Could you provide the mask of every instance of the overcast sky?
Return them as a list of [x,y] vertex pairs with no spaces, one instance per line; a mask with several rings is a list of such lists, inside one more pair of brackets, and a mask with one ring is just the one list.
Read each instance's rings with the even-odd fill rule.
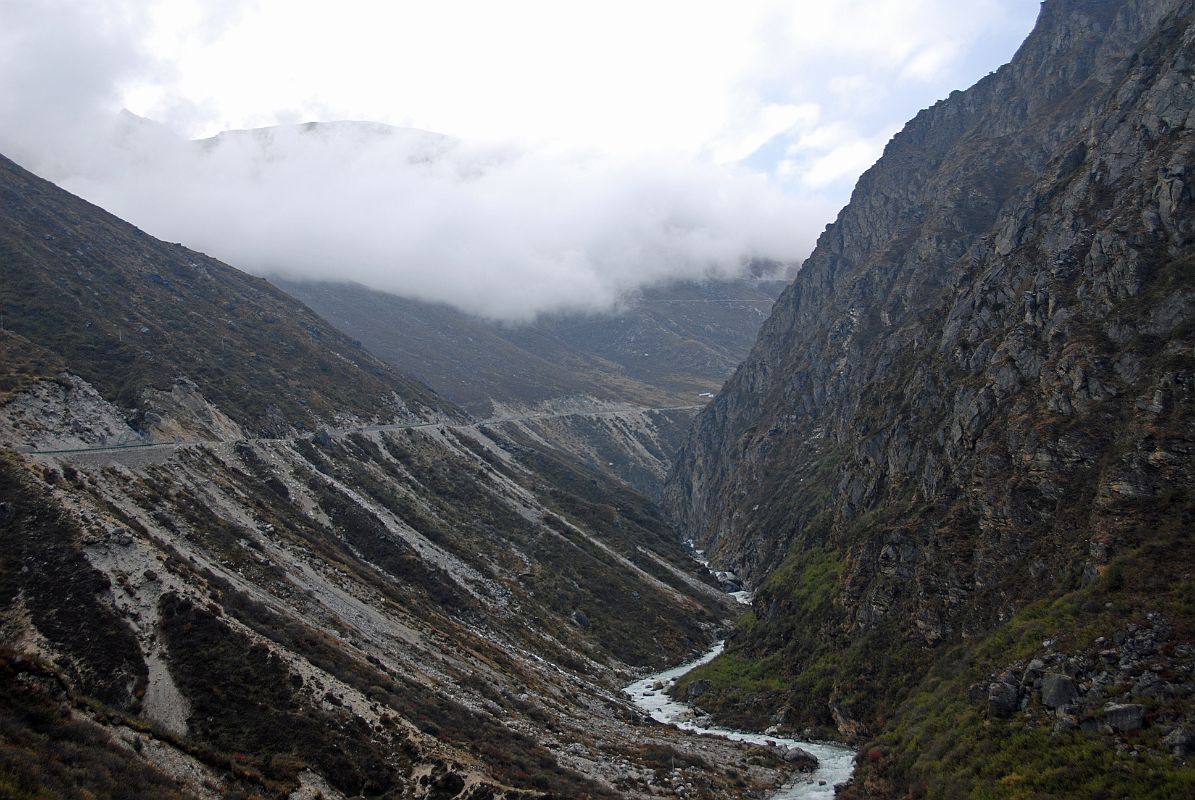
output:
[[[774,2],[458,1],[304,3],[296,0],[128,2],[121,0],[0,0],[0,152],[164,238],[179,240],[252,271],[345,277],[496,317],[520,319],[545,310],[606,308],[637,285],[674,278],[733,274],[749,256],[799,260],[846,200],[855,180],[908,118],[954,89],[964,88],[1008,60],[1037,17],[1037,0],[838,0]],[[315,137],[287,134],[199,148],[185,141],[232,129],[332,120],[366,120],[446,134],[452,141],[334,129]],[[113,121],[122,107],[162,125],[149,127]]]

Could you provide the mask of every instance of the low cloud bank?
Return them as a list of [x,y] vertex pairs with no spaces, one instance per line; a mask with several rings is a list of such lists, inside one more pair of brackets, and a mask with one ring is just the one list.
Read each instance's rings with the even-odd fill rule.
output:
[[405,296],[446,303],[486,317],[520,322],[545,312],[609,310],[634,289],[675,280],[737,277],[752,258],[794,262],[806,256],[829,211],[784,194],[762,176],[741,170],[677,160],[618,160],[595,154],[540,151],[512,146],[479,146],[428,133],[367,123],[308,124],[228,133],[198,142],[184,140],[149,122],[127,115],[109,125],[91,125],[92,146],[73,145],[66,162],[53,153],[35,154],[33,168],[50,167],[48,177],[160,238],[183,243],[252,272],[304,279],[350,280]]
[[138,4],[113,2],[75,9],[58,0],[33,4],[0,34],[0,153],[161,238],[182,243],[250,271],[302,279],[350,280],[401,295],[441,302],[490,318],[519,321],[549,312],[610,310],[636,289],[672,280],[737,277],[753,258],[793,263],[804,257],[833,210],[825,199],[803,200],[784,193],[772,180],[748,170],[685,157],[623,157],[514,144],[481,144],[370,123],[323,123],[234,132],[196,143],[148,120],[112,111],[124,89],[167,68],[137,49],[146,21]]

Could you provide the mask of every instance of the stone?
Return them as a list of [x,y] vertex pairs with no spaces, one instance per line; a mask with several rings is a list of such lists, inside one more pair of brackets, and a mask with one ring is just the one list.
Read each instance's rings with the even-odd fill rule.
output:
[[1070,715],[1066,715],[1059,718],[1055,723],[1052,730],[1056,734],[1074,731],[1080,727],[1076,718]]
[[1048,708],[1057,709],[1068,705],[1078,697],[1078,690],[1073,680],[1069,676],[1056,673],[1047,673],[1042,676],[1041,691],[1041,702]]
[[571,617],[572,621],[579,627],[584,628],[588,628],[590,624],[589,618],[585,612],[577,608],[573,613]]
[[1166,735],[1162,740],[1162,745],[1171,750],[1174,755],[1181,757],[1185,757],[1189,755],[1195,747],[1195,737],[1184,728],[1176,728]]
[[789,746],[785,752],[783,758],[788,763],[798,763],[803,762],[815,767],[818,762],[817,758],[806,750],[797,746]]
[[1010,716],[1019,708],[1020,702],[1019,690],[1016,686],[1006,683],[998,682],[990,685],[988,693],[988,712],[990,716],[1001,718]]
[[1104,721],[1116,732],[1129,732],[1141,729],[1144,723],[1145,707],[1139,704],[1110,704],[1104,707],[1103,716]]
[[699,697],[708,691],[710,687],[710,682],[705,679],[700,679],[691,683],[688,687],[685,695],[690,699]]

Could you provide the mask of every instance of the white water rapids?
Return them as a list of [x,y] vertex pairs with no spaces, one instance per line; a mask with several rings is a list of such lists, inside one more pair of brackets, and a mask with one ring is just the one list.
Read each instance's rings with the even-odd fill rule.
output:
[[[798,747],[818,758],[818,767],[813,774],[800,773],[796,779],[771,796],[771,800],[820,800],[834,798],[834,785],[849,780],[854,766],[855,751],[847,747],[716,727],[701,727],[694,723],[692,708],[667,696],[666,690],[677,679],[692,669],[710,661],[723,651],[724,642],[718,642],[707,653],[696,659],[664,671],[650,675],[625,687],[623,692],[631,697],[636,705],[657,721],[699,734],[715,736],[767,746]],[[653,689],[657,681],[663,685],[664,689]]]

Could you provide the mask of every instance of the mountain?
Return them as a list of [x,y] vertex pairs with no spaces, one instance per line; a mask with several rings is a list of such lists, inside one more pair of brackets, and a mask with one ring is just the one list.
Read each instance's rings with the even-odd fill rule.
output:
[[299,299],[393,365],[427,382],[437,393],[484,417],[494,412],[494,405],[532,407],[545,401],[580,396],[652,406],[681,405],[698,403],[702,392],[716,391],[747,354],[762,323],[785,282],[762,276],[742,280],[676,284],[642,290],[618,313],[586,315],[551,315],[523,325],[498,323],[471,316],[448,306],[404,298],[352,284],[271,279],[278,286]]
[[[162,242],[31,175],[7,159],[0,159],[0,303],[6,328],[63,357],[77,374],[114,402],[144,414],[155,414],[155,403],[171,406],[176,378],[184,374],[202,389],[204,397],[248,432],[260,435],[308,430],[342,416],[376,421],[462,415],[423,386],[386,365],[269,283],[176,244]],[[143,418],[136,423],[148,434],[154,425]]]
[[776,278],[778,264],[758,264],[754,276],[739,280],[675,284],[643,290],[618,313],[591,315],[555,315],[517,326],[480,319],[447,306],[400,297],[353,284],[273,279],[273,283],[317,311],[340,330],[395,367],[426,382],[433,390],[477,415],[507,423],[560,448],[650,496],[658,496],[665,473],[694,413],[743,359],[784,283]]
[[6,796],[560,798],[651,797],[662,783],[687,785],[694,796],[748,798],[783,779],[786,765],[774,751],[699,737],[696,743],[641,716],[617,690],[644,669],[678,662],[715,639],[734,605],[682,548],[678,534],[646,499],[520,430],[482,423],[384,363],[275,287],[191,250],[161,242],[0,158],[0,647],[0,793]]
[[894,137],[778,302],[746,361],[697,419],[666,486],[667,509],[717,564],[748,576],[757,586],[754,605],[723,656],[676,687],[704,678],[702,704],[734,722],[820,729],[863,745],[859,771],[847,797],[1180,797],[1190,793],[1195,773],[1186,758],[1195,742],[1195,586],[1192,582],[1195,300],[1193,5],[1179,0],[1046,0],[1035,29],[1008,65],[917,115]]

